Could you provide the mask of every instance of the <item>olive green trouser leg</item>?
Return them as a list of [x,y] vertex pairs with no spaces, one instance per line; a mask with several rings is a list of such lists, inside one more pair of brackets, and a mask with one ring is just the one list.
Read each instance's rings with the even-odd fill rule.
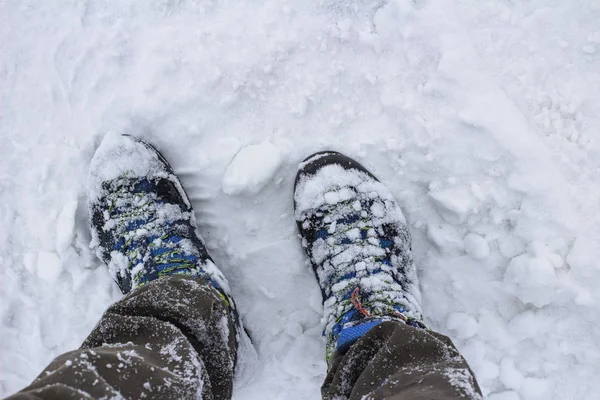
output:
[[58,356],[30,385],[9,399],[89,399],[93,398],[160,399],[231,399],[233,376],[236,361],[235,332],[226,304],[213,287],[201,280],[180,276],[173,276],[156,280],[132,292],[109,308],[80,349]]
[[348,399],[352,400],[367,399],[413,400],[452,399],[481,399],[481,391],[472,372],[464,359],[458,352],[449,338],[440,334],[406,325],[399,322],[387,321],[374,327],[353,344],[345,354],[336,353],[330,361],[328,374],[322,388],[323,398],[327,400]]

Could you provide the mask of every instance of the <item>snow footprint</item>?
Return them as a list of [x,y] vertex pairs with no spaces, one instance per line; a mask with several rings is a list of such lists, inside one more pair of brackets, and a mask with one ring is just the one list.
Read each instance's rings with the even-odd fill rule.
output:
[[276,146],[269,142],[262,143],[248,146],[239,151],[235,156],[227,168],[222,181],[222,188],[223,192],[229,195],[247,194],[254,195],[258,193],[274,176],[282,161],[281,151]]

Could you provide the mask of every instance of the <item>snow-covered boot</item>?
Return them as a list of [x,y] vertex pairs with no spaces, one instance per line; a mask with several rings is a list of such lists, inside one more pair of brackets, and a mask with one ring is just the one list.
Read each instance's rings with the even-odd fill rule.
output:
[[324,304],[325,335],[327,342],[327,359],[335,350],[344,351],[369,329],[386,320],[394,320],[422,328],[419,288],[411,251],[411,238],[403,215],[389,189],[359,163],[339,153],[328,151],[314,154],[301,163],[296,179],[294,195],[295,215],[303,246],[307,253],[321,288]]
[[198,230],[191,204],[179,180],[166,160],[153,146],[138,138],[129,135],[107,134],[94,156],[90,168],[88,197],[91,220],[92,245],[98,255],[109,267],[110,272],[123,293],[127,293],[149,282],[162,277],[177,274],[202,277],[217,290],[228,306],[237,325],[239,320],[227,281],[208,253]]

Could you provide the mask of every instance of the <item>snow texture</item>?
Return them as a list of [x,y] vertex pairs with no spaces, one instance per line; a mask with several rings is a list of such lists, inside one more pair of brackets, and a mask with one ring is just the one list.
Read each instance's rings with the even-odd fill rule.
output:
[[277,148],[272,144],[268,142],[248,146],[242,149],[235,157],[226,170],[223,178],[222,185],[223,190],[226,194],[233,195],[243,193],[247,193],[255,195],[272,179],[281,163],[281,157]]
[[88,180],[88,195],[90,203],[97,201],[104,193],[102,193],[102,183],[124,176],[128,178],[141,178],[145,177],[154,178],[169,178],[168,173],[165,169],[164,164],[159,158],[158,154],[135,140],[122,135],[122,133],[114,132],[109,132],[103,139],[90,164],[90,172]]
[[[49,2],[0,1],[0,224],[0,397],[26,386],[56,355],[79,346],[106,307],[121,296],[107,269],[90,249],[85,182],[93,154],[108,131],[133,133],[156,145],[173,166],[190,196],[201,232],[216,263],[226,277],[258,353],[257,365],[238,378],[235,399],[317,399],[325,371],[321,294],[298,241],[291,202],[294,177],[299,163],[314,151],[333,149],[357,159],[386,184],[404,211],[413,239],[413,255],[419,278],[425,324],[451,337],[471,365],[487,397],[494,400],[596,399],[600,390],[600,318],[597,288],[600,284],[600,167],[600,4],[599,0],[463,1],[394,0],[384,1],[303,0],[239,2],[62,0]],[[267,141],[279,150],[279,167],[262,176],[260,192],[231,197],[220,190],[227,167],[242,148]],[[254,187],[249,179],[241,187]]]

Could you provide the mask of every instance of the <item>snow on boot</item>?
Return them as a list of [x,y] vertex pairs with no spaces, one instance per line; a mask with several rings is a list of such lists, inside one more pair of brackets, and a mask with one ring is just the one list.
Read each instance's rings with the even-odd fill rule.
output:
[[90,168],[88,197],[91,220],[92,244],[98,256],[108,265],[111,274],[123,293],[127,293],[155,279],[176,274],[201,277],[215,287],[228,306],[239,331],[239,318],[226,280],[209,255],[198,231],[192,206],[179,180],[166,160],[153,146],[140,139],[129,135],[107,134],[94,156]]
[[314,154],[301,163],[296,179],[294,195],[295,216],[302,241],[302,245],[307,253],[321,288],[324,304],[325,335],[327,342],[327,359],[337,350],[344,351],[369,329],[386,320],[397,320],[423,329],[416,269],[412,261],[411,239],[404,217],[389,189],[359,163],[339,153],[328,151]]

